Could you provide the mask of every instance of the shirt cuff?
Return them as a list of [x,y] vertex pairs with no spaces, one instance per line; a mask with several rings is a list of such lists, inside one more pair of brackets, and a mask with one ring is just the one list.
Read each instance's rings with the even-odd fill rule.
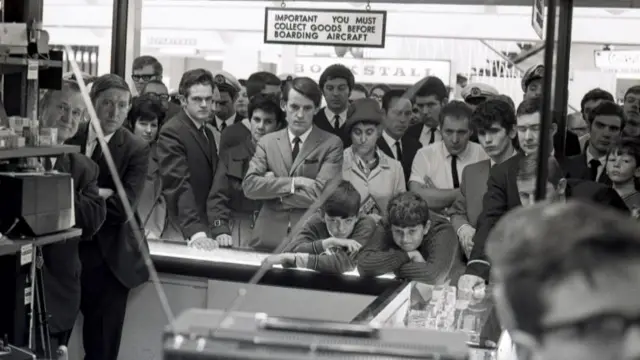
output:
[[207,236],[205,232],[198,232],[191,236],[192,237],[188,240],[187,244],[189,245],[194,241],[200,238],[206,238],[206,236]]
[[470,224],[464,224],[462,225],[457,229],[456,234],[459,238],[460,237],[460,233],[463,229],[467,227],[471,227],[472,228]]
[[295,178],[291,178],[291,181],[290,194],[294,194],[295,192]]
[[295,256],[295,266],[298,268],[308,268],[308,263],[309,255],[305,253],[296,253]]

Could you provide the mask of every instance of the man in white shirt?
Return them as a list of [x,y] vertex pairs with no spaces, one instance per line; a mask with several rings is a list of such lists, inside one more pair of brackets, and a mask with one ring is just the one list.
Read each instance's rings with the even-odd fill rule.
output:
[[464,103],[460,101],[453,101],[442,108],[440,115],[440,126],[442,133],[442,140],[419,150],[414,159],[409,184],[409,189],[417,193],[427,201],[431,209],[435,211],[441,211],[450,207],[460,192],[459,188],[462,171],[466,166],[489,158],[480,145],[469,141],[471,133],[470,125],[471,109]]
[[326,102],[326,107],[317,113],[314,118],[314,125],[324,130],[340,137],[343,142],[343,147],[346,148],[351,145],[350,135],[343,131],[343,127],[346,122],[348,116],[349,100],[350,95],[355,85],[355,79],[353,74],[350,69],[341,64],[333,64],[324,70],[319,79],[319,85]]
[[245,195],[250,199],[264,201],[255,223],[253,240],[250,245],[255,249],[273,251],[280,245],[308,209],[312,207],[330,181],[337,183],[341,180],[343,149],[341,140],[336,136],[320,129],[312,123],[321,103],[322,94],[316,82],[310,78],[299,77],[287,84],[283,93],[283,100],[288,124],[287,128],[263,136],[259,142],[242,184]]
[[419,110],[421,123],[414,125],[408,130],[408,134],[420,141],[423,146],[427,146],[434,143],[442,140],[440,125],[439,121],[440,115],[442,109],[448,101],[448,90],[440,78],[429,76],[421,81],[422,83],[415,93],[415,107]]

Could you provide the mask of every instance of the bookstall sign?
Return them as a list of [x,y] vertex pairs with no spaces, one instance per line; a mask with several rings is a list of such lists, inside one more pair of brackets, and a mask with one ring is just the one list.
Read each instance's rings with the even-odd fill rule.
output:
[[369,47],[384,48],[386,31],[386,11],[309,9],[267,7],[265,11],[264,42],[272,44],[319,45],[361,47]]

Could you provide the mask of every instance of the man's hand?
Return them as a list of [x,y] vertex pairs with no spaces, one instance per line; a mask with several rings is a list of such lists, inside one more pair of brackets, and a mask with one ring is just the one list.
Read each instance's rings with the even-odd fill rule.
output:
[[426,262],[424,258],[420,252],[416,250],[415,250],[407,253],[409,257],[411,262],[418,263],[424,263]]
[[323,246],[326,250],[332,247],[339,247],[343,248],[350,254],[356,253],[361,249],[362,245],[355,240],[349,239],[342,239],[331,237],[323,241]]
[[110,189],[106,188],[99,188],[99,196],[106,200],[108,198],[113,195],[114,195],[114,191]]
[[297,189],[302,189],[313,190],[315,185],[315,180],[304,177],[296,177],[294,181],[296,190]]
[[219,245],[216,240],[212,239],[207,236],[204,236],[196,238],[189,243],[189,247],[192,247],[198,249],[198,250],[211,251],[218,248],[220,246]]
[[283,254],[279,254],[271,255],[264,260],[264,263],[268,265],[269,266],[278,265],[282,265],[295,266],[295,254],[291,253],[281,253]]
[[215,240],[221,248],[222,247],[232,247],[233,243],[233,240],[231,236],[227,234],[221,234],[217,236]]
[[458,229],[457,234],[462,248],[468,259],[470,255],[473,247],[473,238],[477,230],[470,225],[464,224]]
[[459,297],[463,298],[479,300],[485,298],[486,288],[486,284],[483,278],[473,275],[466,274],[460,277],[458,284]]

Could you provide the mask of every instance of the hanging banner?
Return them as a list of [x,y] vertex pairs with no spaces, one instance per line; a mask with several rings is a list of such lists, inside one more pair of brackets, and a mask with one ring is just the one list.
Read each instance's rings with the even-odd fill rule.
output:
[[386,31],[386,11],[309,9],[267,7],[265,10],[264,43],[277,44],[312,45],[346,46],[355,47],[369,47],[384,48]]
[[542,40],[544,40],[544,36],[543,33],[544,29],[545,11],[545,0],[533,0],[532,11],[532,26],[538,36]]

